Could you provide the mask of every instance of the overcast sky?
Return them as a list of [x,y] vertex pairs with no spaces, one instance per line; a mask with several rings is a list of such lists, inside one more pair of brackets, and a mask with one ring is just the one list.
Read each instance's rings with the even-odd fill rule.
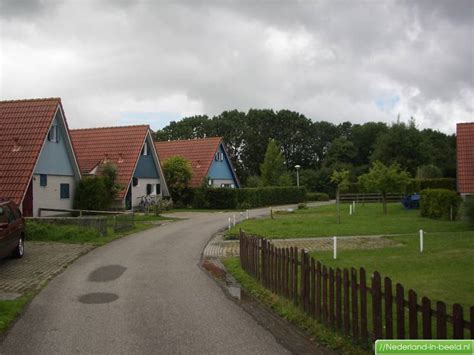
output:
[[419,128],[429,127],[452,133],[455,129],[455,122],[474,121],[474,0],[374,1],[259,1],[164,1],[98,0],[94,1],[0,0],[0,98],[8,99],[61,96],[69,124],[72,128],[125,124],[150,123],[155,130],[184,116],[199,114],[213,115],[231,109],[267,108],[296,110],[314,120],[325,120],[337,123],[348,120],[357,123],[372,121],[394,122],[399,113],[403,121],[414,115]]

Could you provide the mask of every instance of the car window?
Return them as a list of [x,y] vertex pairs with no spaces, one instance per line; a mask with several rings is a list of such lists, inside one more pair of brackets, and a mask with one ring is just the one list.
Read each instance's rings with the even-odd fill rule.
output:
[[16,220],[15,216],[9,206],[4,206],[4,211],[8,221],[10,223]]
[[15,219],[20,219],[22,216],[20,210],[14,205],[10,205],[11,210],[12,210],[15,217]]
[[0,223],[8,223],[8,221],[5,209],[4,210],[4,206],[0,206]]

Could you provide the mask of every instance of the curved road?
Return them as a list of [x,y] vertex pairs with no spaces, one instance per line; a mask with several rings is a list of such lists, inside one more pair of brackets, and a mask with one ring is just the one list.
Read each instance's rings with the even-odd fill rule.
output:
[[[119,354],[146,353],[259,353],[278,354],[287,352],[268,331],[256,323],[253,318],[227,297],[216,283],[207,276],[198,266],[202,249],[215,231],[225,226],[230,213],[195,213],[190,219],[155,228],[126,237],[94,250],[79,259],[53,280],[31,303],[24,314],[8,333],[0,346],[0,354],[59,354],[82,353]],[[259,215],[268,210],[258,210]]]

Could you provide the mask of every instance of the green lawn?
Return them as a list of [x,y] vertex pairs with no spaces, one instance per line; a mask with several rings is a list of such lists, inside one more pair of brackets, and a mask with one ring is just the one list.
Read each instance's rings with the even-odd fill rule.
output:
[[[332,252],[313,252],[312,256],[323,264],[332,267],[353,267],[357,268],[364,267],[369,275],[378,270],[382,276],[389,276],[394,283],[400,282],[408,292],[409,287],[416,291],[419,297],[425,296],[434,301],[440,300],[449,304],[460,303],[465,307],[474,306],[474,279],[472,275],[474,268],[474,231],[469,232],[437,233],[427,233],[424,238],[424,253],[419,252],[419,239],[417,234],[403,236],[387,237],[400,245],[382,249],[362,250],[339,250],[337,260],[334,260]],[[468,308],[464,308],[466,313]]]
[[270,218],[247,220],[228,231],[228,238],[236,238],[240,227],[248,233],[271,238],[297,238],[331,236],[374,235],[383,234],[406,234],[415,233],[420,229],[430,232],[458,232],[470,229],[465,222],[457,221],[436,220],[419,217],[419,210],[404,210],[400,203],[393,203],[388,205],[388,215],[383,214],[381,204],[357,204],[355,215],[349,216],[349,204],[341,204],[341,223],[337,225],[336,205],[330,205],[298,210],[292,213],[283,212],[274,214],[274,220]]
[[31,300],[34,295],[33,293],[28,293],[15,300],[0,301],[0,334],[7,330],[10,325],[16,318],[16,317],[20,315],[25,305]]

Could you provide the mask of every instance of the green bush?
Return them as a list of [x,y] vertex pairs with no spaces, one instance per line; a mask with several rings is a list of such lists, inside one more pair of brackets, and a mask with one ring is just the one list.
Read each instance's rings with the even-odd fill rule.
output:
[[108,208],[112,201],[108,192],[106,181],[102,176],[85,176],[78,184],[75,191],[74,200],[74,209],[91,210],[104,210]]
[[443,189],[426,189],[421,191],[420,196],[421,194],[420,208],[421,216],[436,219],[451,219],[451,207],[452,209],[452,218],[455,219],[457,215],[461,201],[462,201],[459,195],[454,191]]
[[306,201],[329,201],[329,195],[325,193],[309,192],[306,195]]
[[466,218],[471,227],[473,227],[474,229],[474,196],[467,196],[465,202],[464,201],[465,212]]
[[411,179],[409,182],[406,190],[407,194],[418,193],[423,190],[428,189],[443,189],[455,191],[457,190],[456,179],[452,178],[434,178],[432,179]]
[[[243,188],[239,189],[217,188],[211,188],[204,190],[199,190],[199,198],[194,199],[193,207],[198,208],[224,209],[228,209],[243,208],[241,209],[251,208],[274,205],[291,204],[305,201],[306,191],[304,188],[292,187],[262,187],[260,188]],[[196,192],[193,194],[196,196]]]

